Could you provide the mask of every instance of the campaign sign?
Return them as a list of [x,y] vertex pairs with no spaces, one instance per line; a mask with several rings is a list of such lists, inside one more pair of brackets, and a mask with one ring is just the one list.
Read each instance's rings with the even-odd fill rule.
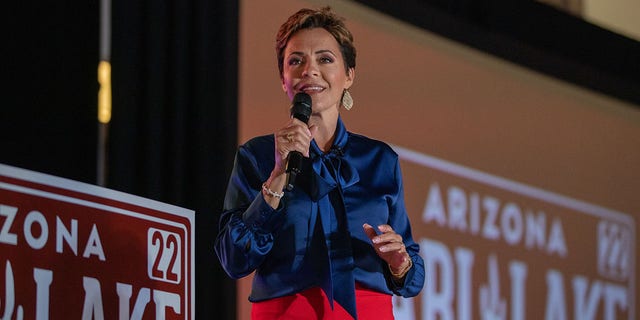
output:
[[0,319],[97,319],[194,319],[195,299],[194,248],[194,211],[96,186],[0,164]]
[[489,174],[400,147],[394,147],[402,160],[408,211],[412,213],[413,236],[420,243],[421,253],[425,261],[426,279],[423,291],[417,299],[397,302],[395,312],[398,319],[558,319],[620,319],[637,320],[636,235],[637,222],[634,216]]

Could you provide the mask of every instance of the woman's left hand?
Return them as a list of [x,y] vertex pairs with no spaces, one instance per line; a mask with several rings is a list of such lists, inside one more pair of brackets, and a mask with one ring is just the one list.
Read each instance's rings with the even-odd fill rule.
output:
[[378,226],[378,230],[382,233],[379,235],[371,225],[364,223],[363,228],[367,236],[371,240],[376,252],[389,266],[392,272],[392,273],[404,275],[411,264],[411,259],[407,252],[401,236],[395,232],[391,226],[385,224]]

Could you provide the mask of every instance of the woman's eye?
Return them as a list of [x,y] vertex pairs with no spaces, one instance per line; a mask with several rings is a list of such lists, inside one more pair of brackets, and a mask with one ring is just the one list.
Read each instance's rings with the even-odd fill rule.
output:
[[330,57],[322,57],[321,59],[320,57],[320,62],[325,63],[332,63],[333,61],[334,60]]
[[301,63],[301,59],[295,58],[291,58],[293,59],[289,59],[288,62],[289,65],[299,65]]

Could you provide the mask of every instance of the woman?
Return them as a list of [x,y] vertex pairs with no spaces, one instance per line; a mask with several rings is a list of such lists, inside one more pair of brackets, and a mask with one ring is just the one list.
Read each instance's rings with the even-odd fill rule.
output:
[[[340,116],[340,108],[351,109],[352,102],[348,90],[354,82],[356,54],[352,36],[342,21],[328,7],[317,10],[303,9],[289,17],[277,33],[276,50],[283,91],[292,99],[297,93],[304,92],[312,98],[312,112],[307,123],[293,117],[273,134],[254,138],[239,147],[228,187],[215,249],[223,267],[231,277],[237,279],[255,272],[250,299],[252,303],[252,319],[393,319],[391,295],[410,297],[419,294],[424,282],[424,263],[419,254],[419,247],[412,238],[410,225],[404,204],[403,187],[397,154],[385,143],[346,131]],[[285,191],[287,159],[293,150],[303,154],[301,171],[292,190]]]

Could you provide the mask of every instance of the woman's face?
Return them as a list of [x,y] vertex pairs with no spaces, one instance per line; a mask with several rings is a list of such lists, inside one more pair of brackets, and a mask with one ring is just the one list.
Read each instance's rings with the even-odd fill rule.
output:
[[348,73],[345,69],[345,63],[338,44],[334,37],[329,32],[322,28],[315,28],[311,29],[304,29],[297,32],[290,38],[284,50],[283,63],[283,88],[291,100],[297,92],[305,92],[311,96],[313,113],[319,113],[329,110],[338,111],[341,104],[341,98],[344,89],[348,89],[352,84],[354,76],[354,69],[350,68]]

